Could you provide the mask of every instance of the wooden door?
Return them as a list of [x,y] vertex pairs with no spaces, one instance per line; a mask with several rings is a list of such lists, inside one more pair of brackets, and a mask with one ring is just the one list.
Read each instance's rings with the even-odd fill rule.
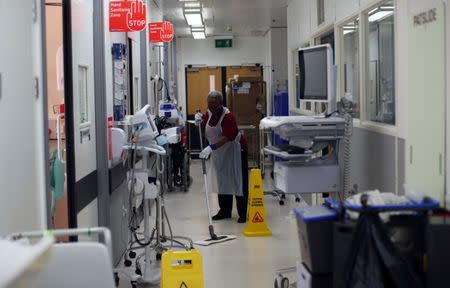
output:
[[207,109],[207,104],[206,99],[209,92],[213,90],[222,91],[222,71],[221,67],[204,67],[200,68],[188,68],[186,72],[187,82],[187,112],[188,116],[194,115],[199,108],[203,114]]
[[262,69],[263,68],[254,66],[255,67],[232,66],[227,68],[226,76],[227,82],[236,75],[238,75],[241,77],[260,77],[262,81]]

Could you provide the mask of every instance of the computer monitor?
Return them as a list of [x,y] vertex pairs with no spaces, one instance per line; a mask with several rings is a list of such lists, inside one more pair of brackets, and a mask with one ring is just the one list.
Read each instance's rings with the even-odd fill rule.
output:
[[300,91],[299,95],[300,101],[320,102],[327,103],[327,109],[329,113],[333,112],[336,106],[336,99],[334,75],[333,54],[332,47],[328,44],[322,45],[298,49],[299,65],[299,85]]

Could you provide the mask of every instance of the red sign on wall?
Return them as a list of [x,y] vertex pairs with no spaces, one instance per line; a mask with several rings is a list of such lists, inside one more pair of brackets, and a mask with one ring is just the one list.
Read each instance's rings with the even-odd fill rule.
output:
[[151,43],[165,42],[169,42],[173,40],[174,36],[174,33],[173,24],[169,22],[165,21],[166,22],[159,22],[149,23],[149,38]]
[[140,0],[135,0],[131,1],[111,1],[109,8],[110,32],[128,32],[141,31],[145,29],[147,21],[147,5]]

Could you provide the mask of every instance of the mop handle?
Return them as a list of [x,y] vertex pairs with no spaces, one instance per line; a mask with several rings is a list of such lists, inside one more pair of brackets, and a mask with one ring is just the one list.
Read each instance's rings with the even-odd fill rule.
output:
[[[202,167],[204,180],[205,188],[205,195],[207,207],[208,216],[209,228],[210,235],[212,240],[217,240],[218,238],[214,231],[214,227],[212,223],[211,211],[210,210],[209,196],[208,185],[207,180],[205,159],[202,158]],[[203,150],[203,145],[202,128],[200,123],[199,127],[199,131],[200,143],[201,150]]]
[[[200,147],[202,151],[203,149],[203,145],[202,128],[200,123],[199,126],[199,131],[200,143]],[[205,159],[202,159],[202,167],[203,173],[205,176],[206,172],[206,168]]]

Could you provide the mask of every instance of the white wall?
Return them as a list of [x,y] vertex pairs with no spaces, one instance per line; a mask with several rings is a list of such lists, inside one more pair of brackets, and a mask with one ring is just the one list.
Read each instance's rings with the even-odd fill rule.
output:
[[[450,2],[447,1],[446,10],[447,19],[446,24],[447,24],[446,28],[447,38],[446,36],[447,43],[446,41],[447,61],[447,72],[446,70],[447,78],[447,99],[450,99],[450,19],[449,21],[450,13]],[[450,151],[450,143],[449,139],[450,133],[450,117],[447,116],[447,121],[446,125],[447,129],[446,134],[446,151]],[[446,183],[450,183],[450,157],[446,156],[447,161],[446,164]],[[446,207],[450,207],[450,193],[446,192]],[[450,111],[450,101],[447,100],[446,111]]]
[[273,75],[272,84],[272,94],[276,91],[278,86],[282,91],[282,87],[278,84],[283,84],[288,79],[288,75],[287,54],[286,55],[287,47],[287,28],[271,28],[271,47],[270,51],[272,66]]
[[[47,156],[45,152],[44,127],[44,106],[42,58],[41,1],[36,2],[31,0],[17,1],[0,0],[0,49],[2,56],[0,60],[0,120],[2,124],[0,142],[0,237],[15,232],[20,232],[28,230],[41,230],[47,228],[46,202],[46,178]],[[33,5],[37,5],[36,9],[38,13],[36,22],[32,22],[31,13]],[[14,23],[14,29],[11,29],[11,23]]]
[[[215,48],[214,38],[208,38],[204,40],[195,40],[191,38],[178,38],[176,51],[177,55],[178,75],[178,87],[179,103],[183,108],[186,107],[185,98],[186,98],[185,75],[185,69],[186,65],[226,66],[239,65],[246,63],[259,63],[266,68],[268,61],[268,48],[270,44],[268,37],[233,37],[233,48]],[[264,75],[269,74],[264,68]],[[265,78],[266,82],[269,79]]]
[[77,218],[77,227],[79,228],[83,228],[96,227],[98,222],[98,198],[96,198],[90,203],[82,210],[78,213]]

